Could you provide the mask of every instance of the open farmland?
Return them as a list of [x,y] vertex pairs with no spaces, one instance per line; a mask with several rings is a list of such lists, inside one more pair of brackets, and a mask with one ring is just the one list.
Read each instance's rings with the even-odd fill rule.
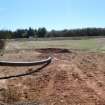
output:
[[69,38],[65,40],[65,38],[61,40],[62,39],[58,40],[57,39],[55,40],[47,40],[47,38],[43,38],[45,39],[37,40],[24,40],[26,41],[22,40],[17,40],[7,41],[7,43],[6,50],[10,50],[23,49],[31,49],[46,48],[60,48],[75,49],[81,50],[94,51],[103,51],[104,53],[105,49],[105,38],[89,38],[85,39],[83,38],[75,40]]
[[[3,56],[1,56],[0,60],[27,61],[32,61],[45,58],[49,56],[53,57],[52,58],[52,62],[46,67],[39,71],[27,76],[23,76],[21,77],[2,80],[0,80],[0,99],[1,105],[105,105],[105,57],[104,48],[105,41],[104,43],[105,38],[96,38],[94,39],[72,40],[40,41],[9,41],[7,42],[6,51]],[[23,67],[15,66],[14,67],[8,66],[0,66],[0,77],[14,75],[22,73],[26,73],[34,70],[41,66],[42,65],[38,66]],[[63,49],[65,48],[69,49],[67,50]],[[34,102],[38,103],[40,104],[34,104],[36,103]],[[87,51],[82,51],[85,50]]]

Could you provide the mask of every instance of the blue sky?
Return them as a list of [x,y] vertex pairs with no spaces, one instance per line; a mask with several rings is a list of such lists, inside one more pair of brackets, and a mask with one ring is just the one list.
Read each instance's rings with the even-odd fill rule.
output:
[[45,27],[49,30],[54,29],[58,30],[65,29],[81,28],[88,27],[105,27],[105,0],[0,0],[0,29],[9,29],[14,30],[18,28],[24,28],[33,27],[31,28]]

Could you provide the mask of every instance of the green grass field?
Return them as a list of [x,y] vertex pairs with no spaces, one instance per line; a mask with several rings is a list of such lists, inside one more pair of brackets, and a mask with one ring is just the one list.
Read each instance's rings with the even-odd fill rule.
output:
[[27,40],[23,41],[12,41],[14,40],[10,41],[7,41],[6,48],[6,50],[10,50],[21,49],[31,49],[46,48],[60,48],[75,49],[83,50],[94,51],[103,51],[104,53],[105,49],[105,38],[88,38],[90,39],[74,40],[71,39],[67,40],[68,39],[64,40],[54,40],[56,41],[52,40],[46,40],[42,41],[44,40],[38,41],[32,41],[34,40],[26,41]]

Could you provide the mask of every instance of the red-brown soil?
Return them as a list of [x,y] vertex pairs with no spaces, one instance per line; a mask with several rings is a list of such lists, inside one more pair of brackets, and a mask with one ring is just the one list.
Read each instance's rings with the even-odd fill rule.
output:
[[[12,105],[12,103],[22,101],[35,101],[40,103],[43,105],[105,105],[105,54],[103,53],[96,53],[72,51],[63,53],[61,53],[58,51],[54,51],[54,49],[45,50],[45,52],[41,50],[38,53],[38,50],[28,51],[21,51],[9,53],[4,54],[1,58],[2,59],[12,60],[17,61],[32,61],[34,60],[43,58],[49,55],[53,56],[52,63],[45,68],[41,70],[41,71],[28,76],[16,78],[5,80],[0,80],[0,101],[4,103],[9,103]],[[27,67],[4,67],[0,66],[0,76],[14,75],[15,74],[26,72],[38,67],[39,66]]]

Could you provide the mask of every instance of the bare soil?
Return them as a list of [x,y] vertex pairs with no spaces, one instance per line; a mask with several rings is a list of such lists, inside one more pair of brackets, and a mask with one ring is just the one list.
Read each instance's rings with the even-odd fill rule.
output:
[[[45,68],[40,71],[28,76],[16,78],[14,78],[6,80],[0,80],[0,102],[3,103],[7,103],[11,105],[16,105],[13,103],[18,103],[22,101],[25,102],[25,101],[32,102],[34,101],[39,103],[42,105],[105,105],[105,54],[103,53],[97,53],[78,51],[64,51],[64,53],[60,53],[63,51],[59,49],[40,49],[42,50],[22,51],[13,52],[5,53],[1,58],[1,59],[18,61],[31,61],[44,58],[50,55],[51,56],[53,57],[51,64],[49,65]],[[26,67],[4,67],[0,66],[0,76],[2,76],[15,75],[15,74],[27,72],[36,68],[40,66]],[[24,105],[22,104],[16,104],[17,105]],[[26,105],[31,105],[29,104],[23,104]]]

